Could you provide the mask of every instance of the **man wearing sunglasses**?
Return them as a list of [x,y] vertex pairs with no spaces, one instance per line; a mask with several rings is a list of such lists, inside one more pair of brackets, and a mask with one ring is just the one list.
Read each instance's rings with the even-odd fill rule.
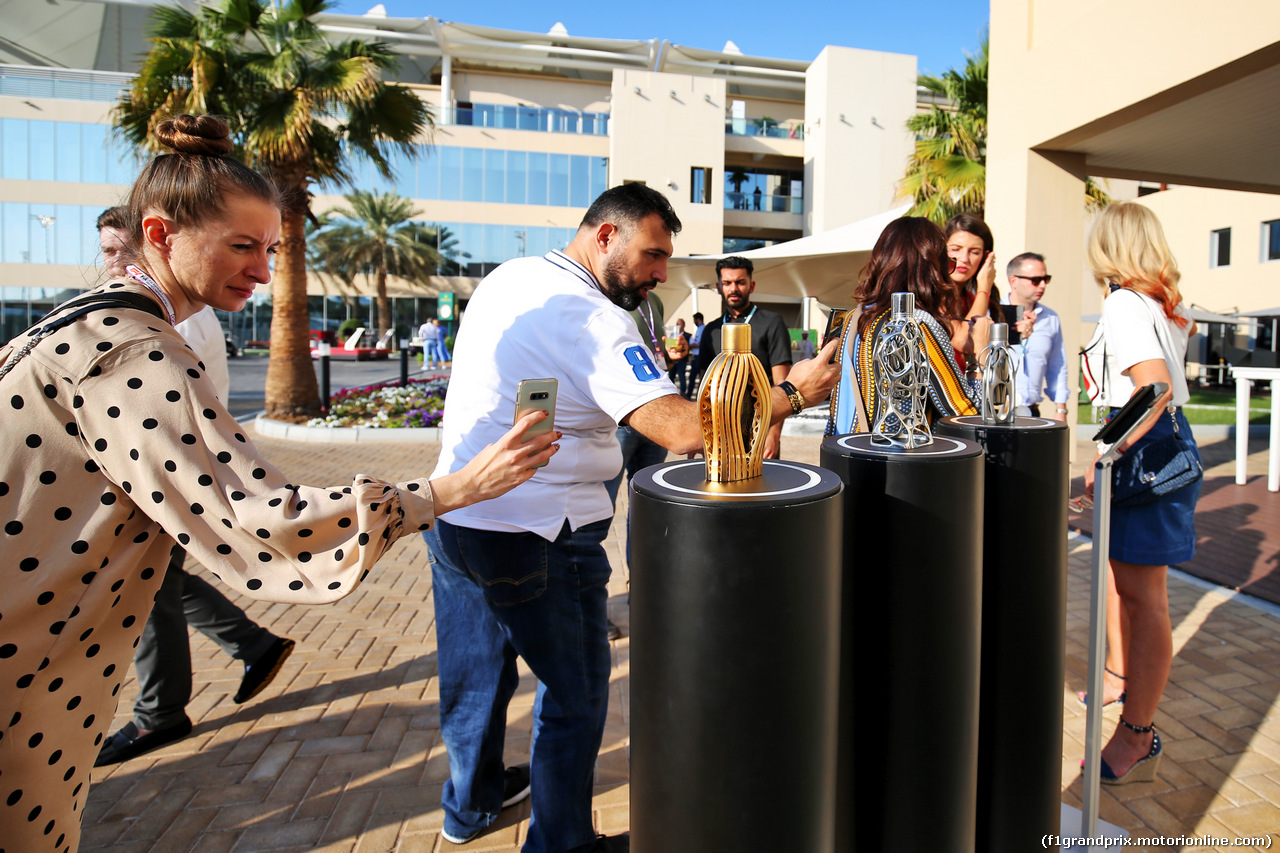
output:
[[[1009,304],[1023,307],[1023,316],[1033,322],[1033,328],[1024,335],[1022,343],[1023,355],[1017,377],[1017,389],[1020,414],[1040,415],[1065,422],[1070,394],[1064,343],[1059,315],[1049,307],[1039,303],[1052,277],[1047,273],[1044,256],[1028,251],[1012,259],[1007,266]],[[1045,395],[1051,399],[1052,406],[1040,404]]]

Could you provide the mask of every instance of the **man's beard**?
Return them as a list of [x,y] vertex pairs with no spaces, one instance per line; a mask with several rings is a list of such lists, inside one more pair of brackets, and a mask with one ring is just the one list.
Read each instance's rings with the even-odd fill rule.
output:
[[656,279],[636,283],[626,271],[624,258],[619,254],[609,258],[604,269],[601,284],[602,290],[612,302],[627,311],[635,310],[645,298],[640,292],[643,287],[651,288],[657,285]]

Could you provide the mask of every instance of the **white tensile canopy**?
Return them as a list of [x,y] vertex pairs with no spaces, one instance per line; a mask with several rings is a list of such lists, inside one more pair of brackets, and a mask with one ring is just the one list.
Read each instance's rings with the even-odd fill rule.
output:
[[[884,228],[892,221],[904,215],[909,204],[868,218],[815,235],[735,254],[753,260],[757,295],[793,298],[811,297],[830,307],[850,307],[858,275],[870,256],[871,250]],[[729,254],[673,257],[668,265],[668,282],[656,289],[665,303],[673,306],[684,299],[692,287],[715,288],[715,263]]]

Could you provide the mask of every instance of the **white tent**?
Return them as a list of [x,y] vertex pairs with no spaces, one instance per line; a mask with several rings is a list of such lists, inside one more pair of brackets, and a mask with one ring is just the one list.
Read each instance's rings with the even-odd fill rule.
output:
[[[888,223],[906,214],[907,205],[819,234],[736,254],[753,260],[757,295],[795,298],[812,297],[830,307],[850,307],[858,275],[868,259],[875,242]],[[689,295],[689,287],[715,287],[715,263],[729,254],[673,257],[669,264],[667,282],[656,290],[667,305],[675,305]]]

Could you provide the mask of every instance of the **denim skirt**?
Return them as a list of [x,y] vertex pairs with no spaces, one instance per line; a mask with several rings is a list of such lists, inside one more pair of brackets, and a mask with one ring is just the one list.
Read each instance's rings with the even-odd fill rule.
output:
[[[1112,505],[1109,554],[1112,559],[1139,565],[1164,566],[1188,562],[1195,554],[1194,510],[1201,490],[1202,479],[1144,505],[1125,507]],[[1135,450],[1146,444],[1173,433],[1173,421],[1167,412],[1162,412],[1151,428],[1129,451]],[[1194,437],[1182,411],[1179,407],[1175,415],[1180,433],[1195,446]],[[1119,410],[1113,407],[1111,415]]]

